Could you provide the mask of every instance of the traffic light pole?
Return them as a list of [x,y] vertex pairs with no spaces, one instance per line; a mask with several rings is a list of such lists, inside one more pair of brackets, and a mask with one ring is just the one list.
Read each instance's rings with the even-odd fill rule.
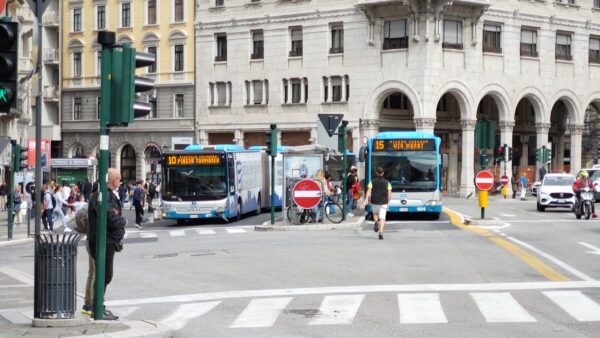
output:
[[[102,45],[101,84],[101,103],[100,126],[99,132],[100,136],[99,186],[98,197],[99,210],[97,219],[96,236],[96,245],[95,264],[96,268],[94,298],[94,307],[93,311],[95,320],[102,320],[104,311],[105,274],[107,211],[108,189],[107,185],[108,173],[109,151],[109,130],[108,126],[111,106],[111,94],[112,43],[103,43],[103,41],[99,41]],[[114,43],[114,32],[105,32],[112,33]]]
[[347,181],[348,177],[347,172],[347,158],[346,151],[347,143],[346,145],[347,131],[347,121],[342,121],[341,125],[338,130],[338,149],[342,154],[342,164],[343,172],[345,176],[342,177],[342,220],[346,222],[346,217],[348,212],[347,207],[347,199],[351,197],[347,195]]
[[9,178],[9,183],[7,189],[8,219],[7,223],[8,229],[8,240],[12,239],[13,235],[14,215],[13,217],[14,209],[14,188],[15,182],[14,178],[15,172],[15,167],[18,168],[19,164],[20,146],[16,144],[16,140],[12,140],[12,150],[10,171]]
[[276,157],[270,156],[271,164],[271,182],[270,187],[271,185],[270,203],[271,209],[271,225],[275,224],[275,191],[274,192],[275,186],[275,163]]

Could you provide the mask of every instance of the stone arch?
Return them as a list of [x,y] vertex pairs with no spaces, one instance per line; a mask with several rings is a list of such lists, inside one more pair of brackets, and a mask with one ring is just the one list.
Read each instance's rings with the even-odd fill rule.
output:
[[510,96],[508,92],[504,87],[500,85],[495,83],[491,83],[482,88],[479,96],[476,101],[479,104],[485,97],[489,95],[495,102],[497,106],[499,115],[499,121],[513,121],[515,115],[512,113],[512,102]]
[[69,148],[67,156],[69,158],[76,158],[85,157],[86,153],[85,152],[85,148],[83,144],[79,142],[73,142]]
[[85,44],[82,40],[78,39],[72,39],[68,41],[67,47],[71,49],[72,48],[82,48],[86,45]]
[[130,35],[126,34],[122,34],[124,35],[119,35],[119,37],[117,39],[117,44],[127,44],[125,43],[133,44],[134,42],[134,40]]
[[[535,87],[526,87],[519,92],[515,97],[514,102],[518,103],[524,98],[528,99],[532,105],[534,110],[536,121],[538,123],[550,123],[550,114],[548,106],[548,101],[542,91]],[[513,112],[512,120],[514,120],[517,107],[515,105]]]
[[153,32],[152,32],[144,34],[142,40],[144,42],[158,42],[160,39],[160,35],[157,34]]
[[567,89],[563,89],[555,94],[551,102],[552,102],[552,108],[557,102],[562,100],[565,105],[567,109],[571,124],[582,125],[584,120],[585,114],[581,113],[581,103],[578,98],[576,94],[572,91]]
[[[130,143],[123,143],[119,148],[117,158],[119,162],[117,167],[121,171],[121,175],[124,181],[128,181],[137,179],[137,165],[138,167],[137,158],[137,151],[134,145]],[[133,150],[133,154],[127,154],[126,150],[131,149]],[[125,159],[124,156],[128,156]]]
[[188,35],[187,33],[181,30],[174,30],[170,32],[169,35],[168,39],[170,40],[179,39],[187,39]]
[[473,97],[471,92],[468,86],[461,81],[456,80],[452,80],[445,83],[437,89],[433,102],[436,106],[439,101],[446,93],[450,93],[457,101],[459,105],[461,112],[461,119],[475,119],[475,114],[473,114]]
[[411,102],[413,110],[413,117],[418,118],[423,117],[422,108],[422,103],[416,91],[409,83],[399,80],[389,80],[380,84],[372,91],[367,100],[363,113],[363,119],[377,119],[377,116],[385,99],[391,94],[395,92],[400,92],[408,97]]
[[587,111],[587,109],[590,105],[594,107],[599,113],[600,111],[600,91],[597,91],[592,93],[585,99],[584,103],[586,103],[585,107]]

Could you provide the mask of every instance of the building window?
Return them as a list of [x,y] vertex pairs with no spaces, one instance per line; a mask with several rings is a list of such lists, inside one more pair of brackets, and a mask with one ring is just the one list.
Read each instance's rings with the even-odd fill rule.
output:
[[404,49],[408,48],[407,21],[405,20],[393,20],[391,21],[386,21],[384,24],[384,35],[383,48],[384,50],[395,49]]
[[268,80],[254,80],[252,81],[245,81],[246,95],[246,102],[245,100],[246,105],[263,105],[268,104]]
[[184,21],[184,0],[174,0],[174,21],[176,22],[180,22]]
[[462,21],[450,20],[444,20],[444,33],[443,48],[452,49],[456,49],[463,50],[463,28]]
[[131,3],[126,2],[121,4],[121,27],[130,27],[131,25]]
[[600,0],[594,0],[594,5],[593,3],[594,8],[600,8]]
[[522,29],[521,32],[520,55],[530,57],[538,57],[537,44],[537,30],[531,29]]
[[252,31],[252,50],[251,59],[263,59],[264,57],[264,37],[263,32],[262,30],[258,30],[256,31]]
[[156,118],[158,117],[157,110],[157,98],[154,96],[150,96],[148,101],[150,105],[151,109],[149,116],[149,118]]
[[390,95],[385,99],[383,106],[386,109],[391,109],[408,110],[408,98],[404,95],[400,93],[394,93]]
[[231,82],[213,82],[209,83],[209,94],[210,100],[209,105],[212,107],[225,107],[231,105]]
[[342,78],[338,76],[333,76],[335,77],[331,77],[332,98],[333,103],[334,102],[338,102],[342,101]]
[[216,51],[215,62],[218,62],[227,61],[227,38],[225,33],[220,33],[215,35],[216,43]]
[[155,46],[151,46],[147,48],[147,52],[154,55],[155,57],[155,62],[151,65],[147,67],[147,72],[150,73],[156,73],[157,69],[158,60],[157,57],[157,47]]
[[73,55],[73,77],[74,77],[78,78],[82,76],[82,67],[81,52],[74,52]]
[[217,7],[224,6],[224,0],[215,0],[215,6]]
[[498,24],[484,24],[483,39],[483,51],[485,52],[498,53],[502,53],[501,34],[502,26]]
[[329,53],[332,54],[339,54],[343,53],[344,39],[343,41],[344,36],[343,23],[336,23],[331,25],[331,45]]
[[556,33],[556,49],[555,54],[556,60],[563,60],[570,61],[572,60],[571,47],[571,33]]
[[289,52],[289,56],[292,57],[299,57],[303,55],[303,39],[302,28],[300,27],[295,27],[290,29],[291,45],[291,49]]
[[185,115],[183,115],[184,101],[184,94],[175,94],[175,96],[174,101],[175,99],[174,110],[175,118],[181,118]]
[[106,6],[102,5],[101,6],[97,6],[96,27],[97,30],[101,30],[106,29]]
[[156,9],[157,11],[156,4],[157,6],[156,0],[147,0],[147,24],[152,25],[157,23],[157,14]]
[[592,63],[596,64],[600,64],[600,37],[590,37],[589,48],[589,62]]
[[101,76],[102,62],[102,52],[103,51],[100,50],[96,51],[97,56],[96,61],[97,62],[97,66],[96,70],[97,70],[96,74],[97,76]]
[[293,103],[297,104],[302,103],[306,103],[308,98],[308,80],[305,78],[294,78],[290,79],[283,79],[284,94],[283,101],[287,104]]
[[174,71],[183,71],[184,69],[184,46],[182,45],[175,45],[174,48],[174,58],[175,62],[174,67]]
[[323,102],[347,102],[349,98],[349,76],[333,76],[331,77],[323,77]]
[[74,8],[73,11],[73,31],[76,32],[80,32],[81,30],[82,24],[81,26],[82,13],[82,9],[80,8]]
[[73,119],[76,120],[82,120],[82,100],[80,97],[76,97],[73,101]]

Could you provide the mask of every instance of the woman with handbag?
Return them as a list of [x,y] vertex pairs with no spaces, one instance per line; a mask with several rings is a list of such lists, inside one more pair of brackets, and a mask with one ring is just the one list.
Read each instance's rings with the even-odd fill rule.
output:
[[15,216],[14,223],[22,223],[21,212],[22,197],[20,185],[16,184],[14,188],[13,195],[13,211]]

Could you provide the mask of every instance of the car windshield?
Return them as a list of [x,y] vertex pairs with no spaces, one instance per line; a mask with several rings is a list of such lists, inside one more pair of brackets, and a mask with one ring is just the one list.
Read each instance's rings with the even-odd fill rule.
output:
[[545,177],[543,185],[548,186],[570,186],[574,183],[575,179],[571,176],[557,176],[553,177]]
[[600,170],[587,170],[590,178],[594,181],[599,180],[600,180]]

